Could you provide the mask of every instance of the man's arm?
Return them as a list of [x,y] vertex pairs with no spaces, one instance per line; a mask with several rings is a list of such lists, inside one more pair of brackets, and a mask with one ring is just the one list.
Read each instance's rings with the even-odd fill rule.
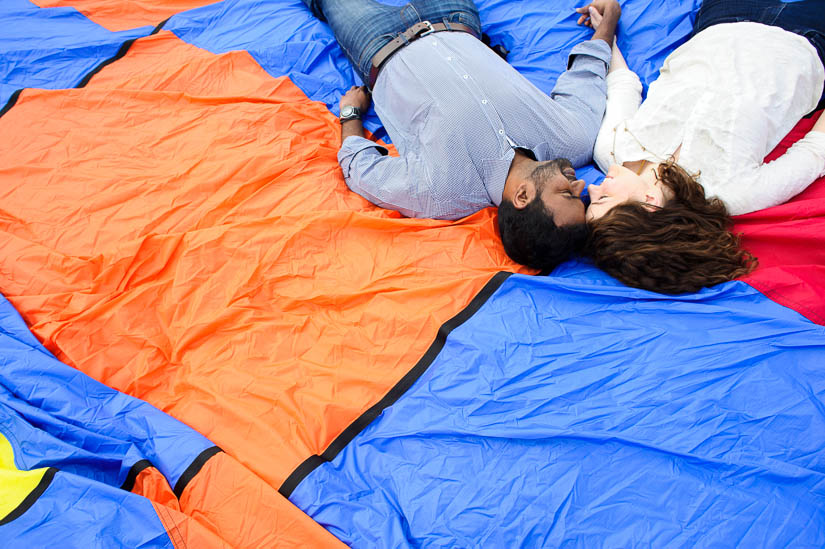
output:
[[[371,102],[369,93],[364,85],[360,87],[354,86],[342,96],[339,105],[341,109],[346,106],[352,106],[358,108],[364,114],[369,107]],[[342,133],[342,143],[348,137],[352,136],[365,137],[362,119],[354,119],[345,121],[341,123]]]
[[605,15],[597,11],[602,21],[592,39],[584,41],[574,46],[570,53],[567,70],[560,75],[550,95],[552,105],[548,108],[552,113],[550,119],[554,120],[554,132],[565,141],[571,150],[581,152],[570,159],[578,163],[589,162],[592,158],[593,147],[604,115],[606,99],[606,80],[611,54],[611,44],[621,10],[616,0],[598,0],[591,5],[601,9]]
[[[595,7],[595,3],[587,6],[575,9],[577,12],[582,14],[577,23],[581,25],[585,25],[595,29],[597,31],[591,39],[602,39],[600,36],[597,38],[598,31],[604,19],[603,14]],[[615,34],[615,23],[612,28],[613,36],[610,66],[608,73],[629,68],[619,48]],[[607,33],[610,29],[605,30]]]
[[[417,194],[418,186],[411,187],[410,181],[422,182],[426,180],[426,171],[423,167],[424,163],[418,158],[403,158],[387,156],[387,149],[365,138],[363,123],[360,119],[344,120],[341,125],[342,144],[337,156],[347,185],[350,189],[378,206],[398,211],[408,217],[429,217],[433,214],[426,208],[426,198]],[[353,86],[340,100],[340,107],[350,106],[357,107],[363,114],[369,107],[371,102],[370,95],[366,88]]]

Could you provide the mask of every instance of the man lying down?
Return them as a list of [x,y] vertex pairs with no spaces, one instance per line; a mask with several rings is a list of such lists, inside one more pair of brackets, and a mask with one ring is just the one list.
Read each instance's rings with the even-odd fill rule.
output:
[[[499,207],[499,227],[504,248],[512,260],[539,270],[550,270],[582,246],[587,236],[581,192],[585,182],[576,178],[574,167],[589,163],[605,109],[607,74],[613,40],[621,10],[616,0],[597,0],[591,4],[603,17],[592,38],[573,47],[567,68],[548,97],[481,41],[479,14],[472,0],[418,0],[399,8],[365,0],[342,3],[332,0],[304,0],[316,16],[328,23],[345,53],[366,85],[352,88],[341,98],[342,145],[338,157],[348,187],[375,204],[401,212],[404,216],[455,220],[490,206]],[[371,89],[376,111],[401,156],[389,157],[386,149],[365,138],[361,115],[370,105]]]

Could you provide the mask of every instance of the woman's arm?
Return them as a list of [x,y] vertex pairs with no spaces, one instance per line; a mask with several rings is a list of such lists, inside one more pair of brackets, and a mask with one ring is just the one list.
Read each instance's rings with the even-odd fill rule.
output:
[[629,69],[618,47],[614,41],[610,70],[606,78],[607,88],[607,100],[604,117],[596,141],[593,155],[595,163],[605,173],[609,166],[619,161],[612,156],[615,137],[615,128],[624,121],[633,117],[641,104],[642,85],[637,75]]
[[751,174],[741,174],[750,183],[734,195],[724,197],[724,192],[718,196],[727,204],[731,214],[739,215],[782,204],[807,188],[812,182],[825,175],[825,116],[821,115],[809,132],[792,146],[785,154],[773,161],[759,165]]
[[[605,173],[611,164],[616,163],[616,159],[612,156],[614,140],[614,128],[623,121],[633,117],[641,103],[642,86],[638,76],[630,70],[618,46],[615,36],[612,42],[610,66],[606,80],[607,88],[607,100],[605,112],[595,145],[593,155],[595,163]],[[577,23],[598,29],[602,22],[603,16],[594,5],[594,3],[576,10],[581,15]]]
[[611,54],[611,60],[610,67],[608,73],[610,73],[619,70],[629,70],[628,66],[618,46],[616,37],[614,38],[612,46]]

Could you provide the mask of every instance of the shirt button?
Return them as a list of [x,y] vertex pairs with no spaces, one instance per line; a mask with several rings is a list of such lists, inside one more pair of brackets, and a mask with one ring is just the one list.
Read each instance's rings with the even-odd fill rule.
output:
[[489,102],[485,99],[481,101],[483,105],[484,103],[485,105]]
[[470,77],[466,74],[464,75],[463,76],[464,79],[468,79]]
[[447,61],[452,61],[452,57],[447,57],[447,59],[446,57]]
[[437,41],[433,40],[435,41],[432,41],[432,45],[435,46],[437,45]]
[[499,132],[499,134],[504,135],[505,133],[506,132],[502,129],[500,129]]

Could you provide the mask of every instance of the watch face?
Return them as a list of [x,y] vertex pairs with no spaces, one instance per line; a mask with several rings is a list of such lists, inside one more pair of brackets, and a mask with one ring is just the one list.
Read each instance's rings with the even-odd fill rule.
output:
[[341,108],[341,113],[339,118],[342,122],[361,118],[361,113],[358,108],[353,106],[348,105]]

